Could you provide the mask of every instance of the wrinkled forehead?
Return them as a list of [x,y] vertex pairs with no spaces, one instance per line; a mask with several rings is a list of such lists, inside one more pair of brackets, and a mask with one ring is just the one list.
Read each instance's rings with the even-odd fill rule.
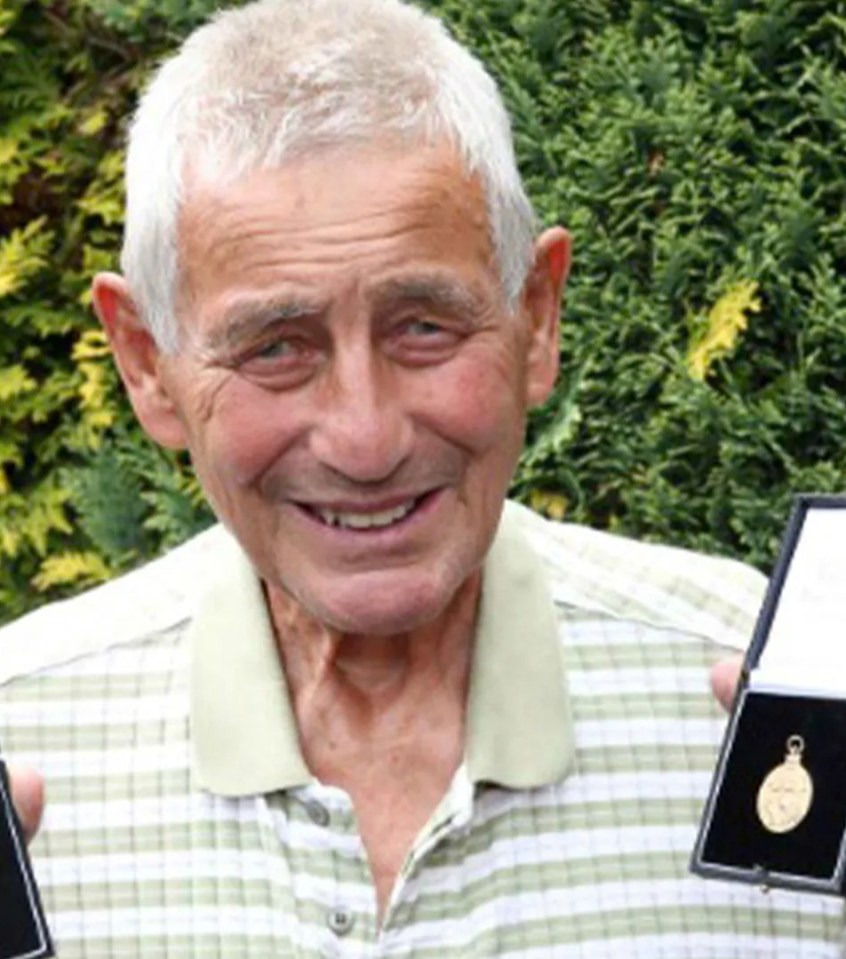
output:
[[360,205],[364,214],[368,195],[386,211],[404,206],[430,208],[472,217],[473,223],[490,232],[484,184],[478,174],[469,169],[461,152],[447,139],[430,142],[391,137],[320,144],[288,154],[280,163],[268,159],[252,162],[201,148],[192,150],[183,163],[182,192],[178,223],[180,235],[203,222],[207,212],[235,207],[253,199],[260,206],[263,192],[289,196],[288,213],[309,222],[333,218],[333,212]]
[[326,282],[347,272],[367,275],[402,268],[404,260],[442,266],[482,264],[498,277],[484,192],[478,176],[467,173],[457,151],[445,141],[433,146],[417,144],[414,149],[392,142],[335,146],[290,159],[278,167],[253,169],[234,177],[229,170],[222,178],[216,175],[218,163],[205,163],[199,158],[187,165],[185,194],[177,223],[181,292],[196,299],[227,283],[266,287],[278,282]]
[[389,130],[363,125],[355,132],[347,131],[336,137],[315,132],[286,142],[283,149],[273,142],[265,148],[243,142],[249,139],[247,129],[232,131],[208,131],[189,138],[181,149],[181,191],[183,205],[199,190],[221,190],[235,185],[256,172],[276,171],[284,175],[289,170],[302,169],[310,163],[320,167],[352,157],[363,166],[386,158],[399,164],[410,156],[428,157],[449,170],[455,181],[456,188],[478,187],[484,195],[487,191],[475,166],[451,135],[439,133],[432,135],[415,130]]

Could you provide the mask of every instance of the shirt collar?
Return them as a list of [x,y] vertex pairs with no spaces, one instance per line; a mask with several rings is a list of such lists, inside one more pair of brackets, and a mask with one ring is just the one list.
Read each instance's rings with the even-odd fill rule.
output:
[[[554,611],[540,561],[522,535],[517,512],[507,506],[484,567],[482,592],[469,691],[466,762],[472,782],[495,782],[510,788],[536,787],[561,780],[569,770],[573,754],[571,718],[564,666]],[[301,754],[295,721],[260,581],[238,546],[230,538],[221,557],[220,582],[207,593],[192,624],[190,637],[191,663],[190,703],[195,780],[201,787],[225,796],[245,796],[304,785],[313,779]]]
[[273,791],[307,783],[312,778],[300,751],[295,721],[260,580],[234,540],[229,539],[227,553],[221,558],[220,577],[203,599],[190,631],[190,707],[194,778],[201,787],[225,796],[240,796]]
[[469,692],[467,762],[472,782],[489,781],[513,788],[530,788],[561,781],[571,766],[574,752],[571,716],[562,645],[558,635],[556,618],[541,561],[520,530],[520,509],[508,503],[484,567],[482,593]]

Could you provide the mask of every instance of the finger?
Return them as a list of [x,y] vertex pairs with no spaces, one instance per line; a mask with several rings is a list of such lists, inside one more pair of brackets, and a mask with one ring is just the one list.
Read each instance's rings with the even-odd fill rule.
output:
[[11,786],[11,797],[22,826],[27,841],[31,840],[39,828],[44,806],[44,784],[42,776],[32,768],[21,766],[8,766],[8,773]]
[[725,710],[730,710],[734,701],[738,686],[744,658],[738,655],[723,660],[715,664],[712,668],[710,677],[713,694]]

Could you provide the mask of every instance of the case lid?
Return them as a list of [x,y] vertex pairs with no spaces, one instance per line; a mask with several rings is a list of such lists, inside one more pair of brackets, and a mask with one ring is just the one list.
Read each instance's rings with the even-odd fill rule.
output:
[[769,586],[747,658],[749,689],[846,697],[846,537],[846,496],[803,495],[797,497],[788,525],[780,557]]

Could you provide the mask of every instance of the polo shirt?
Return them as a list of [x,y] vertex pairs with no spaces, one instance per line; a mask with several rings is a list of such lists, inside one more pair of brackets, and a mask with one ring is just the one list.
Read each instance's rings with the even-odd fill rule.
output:
[[379,926],[374,891],[350,798],[343,790],[313,778],[303,759],[260,583],[234,540],[219,526],[135,573],[69,601],[46,607],[0,631],[0,739],[7,757],[39,767],[47,779],[48,810],[31,854],[59,957],[77,957],[486,957],[702,957],[833,957],[841,955],[844,928],[838,899],[703,880],[686,869],[725,721],[708,690],[708,666],[748,640],[762,595],[763,577],[739,564],[554,523],[509,503],[485,566],[469,688],[465,758],[442,800],[412,845]]

